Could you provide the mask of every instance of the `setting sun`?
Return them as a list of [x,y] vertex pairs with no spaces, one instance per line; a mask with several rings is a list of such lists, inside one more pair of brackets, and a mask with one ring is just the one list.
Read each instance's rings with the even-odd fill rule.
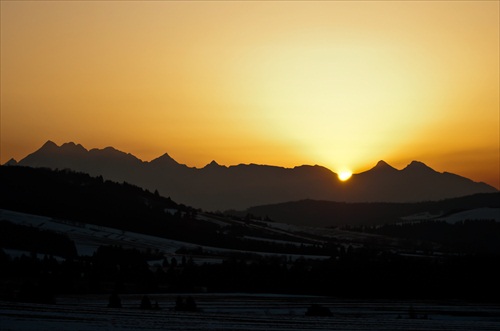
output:
[[352,172],[350,171],[342,171],[340,172],[339,172],[338,176],[339,180],[343,181],[347,181],[352,175]]
[[[225,1],[221,2],[167,1],[132,2],[126,1],[1,1],[1,115],[0,164],[12,158],[20,159],[48,140],[63,142],[73,141],[97,148],[111,146],[135,155],[143,160],[151,160],[166,152],[190,167],[202,167],[214,160],[225,165],[252,163],[291,167],[303,164],[317,164],[332,169],[365,169],[376,160],[384,159],[399,167],[419,158],[435,167],[499,187],[499,29],[499,1],[367,1],[305,1],[279,2]],[[351,176],[347,172],[338,178],[345,181]]]

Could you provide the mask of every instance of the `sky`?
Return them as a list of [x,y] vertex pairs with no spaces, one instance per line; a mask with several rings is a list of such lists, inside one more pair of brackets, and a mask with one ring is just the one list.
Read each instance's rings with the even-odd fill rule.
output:
[[51,140],[58,144],[73,141],[89,149],[111,146],[148,161],[168,152],[177,162],[200,168],[214,160],[223,165],[253,163],[291,167],[304,164],[320,164],[335,172],[350,171],[357,173],[368,170],[382,159],[399,169],[418,159],[440,172],[448,171],[500,188],[500,110],[499,1],[275,1],[150,1],[1,1],[0,62],[1,82],[0,164],[12,158],[19,160]]

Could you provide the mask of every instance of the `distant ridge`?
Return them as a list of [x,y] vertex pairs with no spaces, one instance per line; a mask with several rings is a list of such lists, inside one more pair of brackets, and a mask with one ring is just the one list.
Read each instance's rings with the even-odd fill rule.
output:
[[289,168],[265,165],[243,164],[232,166],[223,166],[214,161],[200,169],[180,164],[166,153],[150,162],[143,161],[131,154],[120,151],[112,147],[88,150],[81,145],[71,142],[57,146],[53,141],[47,141],[42,147],[18,162],[10,160],[7,165],[14,165],[60,169],[66,168],[120,182],[125,181],[153,191],[157,189],[163,195],[185,204],[211,211],[233,209],[242,210],[252,206],[307,199],[352,202],[411,202],[439,200],[481,193],[498,192],[495,188],[448,172],[440,173],[421,162],[413,161],[401,171],[381,160],[372,169],[352,176],[348,182],[341,183],[334,172],[324,167],[305,165]]
[[382,160],[381,160],[376,164],[377,165],[368,171],[388,171],[386,172],[394,171],[398,171],[397,169],[389,165],[389,164]]
[[[432,220],[439,221],[459,216],[462,212],[466,215],[471,215],[479,209],[484,209],[482,214],[488,217],[480,220],[493,220],[498,221],[500,217],[500,192],[495,193],[484,193],[436,201],[431,201],[412,203],[374,203],[348,203],[329,201],[305,200],[266,205],[255,206],[239,213],[243,215],[249,214],[262,217],[268,217],[277,222],[305,226],[329,227],[336,226],[369,226],[396,223],[404,221],[405,219],[418,221],[423,220]],[[467,219],[472,221],[474,218]]]

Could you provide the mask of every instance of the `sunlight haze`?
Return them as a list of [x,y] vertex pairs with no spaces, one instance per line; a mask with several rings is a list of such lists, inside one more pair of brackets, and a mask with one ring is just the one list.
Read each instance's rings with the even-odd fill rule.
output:
[[291,167],[304,164],[319,164],[345,176],[367,170],[382,159],[400,169],[413,160],[420,160],[438,171],[448,171],[500,188],[499,45],[499,2],[495,1],[285,2],[199,2],[157,1],[47,2],[1,1],[1,164],[14,157],[18,161],[50,139],[59,144],[72,141],[90,149],[111,146],[148,161],[168,152],[177,162],[200,168],[215,159],[219,164],[257,163]]

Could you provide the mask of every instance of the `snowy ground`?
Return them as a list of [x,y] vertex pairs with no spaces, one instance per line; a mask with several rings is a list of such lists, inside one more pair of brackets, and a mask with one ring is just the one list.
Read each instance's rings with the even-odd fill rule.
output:
[[470,220],[493,220],[500,223],[500,208],[477,208],[455,213],[446,216],[442,216],[442,213],[436,214],[432,214],[427,212],[410,215],[402,218],[403,221],[423,221],[427,220],[444,221],[451,224],[463,221]]
[[[100,245],[119,245],[126,248],[136,248],[142,250],[148,249],[161,251],[167,256],[176,256],[175,252],[181,248],[195,249],[201,247],[204,251],[217,256],[217,258],[207,257],[206,262],[203,257],[198,257],[197,262],[202,263],[212,263],[216,261],[220,262],[223,256],[241,253],[249,253],[245,251],[205,246],[147,235],[100,226],[71,221],[67,220],[63,220],[0,209],[0,220],[6,220],[18,224],[36,227],[40,229],[53,231],[66,234],[70,239],[74,241],[79,255],[92,255]],[[305,256],[294,254],[281,254],[261,252],[251,252],[263,256],[284,256],[291,260],[295,260]],[[330,256],[314,256],[308,255],[307,257],[313,259],[326,259]],[[261,242],[267,239],[260,238]]]
[[[54,330],[77,330],[84,331],[107,330],[289,330],[371,330],[438,330],[442,331],[479,330],[500,330],[500,307],[492,305],[476,305],[452,303],[389,301],[351,301],[320,297],[264,295],[223,294],[195,294],[195,299],[201,312],[196,313],[174,312],[173,308],[176,295],[149,295],[152,302],[158,301],[162,309],[155,311],[144,311],[137,308],[141,299],[140,295],[121,296],[123,308],[117,309],[106,308],[107,296],[59,297],[56,305],[47,305],[20,303],[0,302],[0,327],[1,331]],[[333,317],[307,317],[303,315],[311,303],[318,303],[332,310]],[[412,306],[419,319],[409,319],[409,308]]]
[[48,217],[34,215],[5,210],[0,210],[0,219],[23,225],[36,227],[40,229],[53,231],[66,234],[70,239],[74,241],[79,255],[92,255],[100,245],[120,245],[127,247],[142,249],[153,248],[168,253],[172,253],[176,251],[181,247],[196,248],[197,246],[193,244],[130,232],[106,227],[65,220],[61,220]]
[[446,217],[440,217],[435,220],[444,221],[452,224],[457,222],[469,220],[493,220],[500,223],[500,208],[478,208],[476,209],[468,210],[450,215]]

